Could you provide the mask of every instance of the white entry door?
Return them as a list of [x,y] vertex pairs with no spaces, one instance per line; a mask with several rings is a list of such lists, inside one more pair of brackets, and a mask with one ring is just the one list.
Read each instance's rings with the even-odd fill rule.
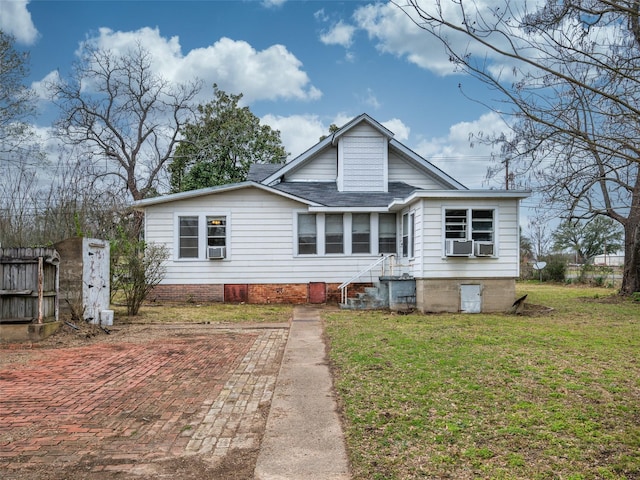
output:
[[461,311],[465,313],[481,313],[481,285],[460,285],[461,307]]

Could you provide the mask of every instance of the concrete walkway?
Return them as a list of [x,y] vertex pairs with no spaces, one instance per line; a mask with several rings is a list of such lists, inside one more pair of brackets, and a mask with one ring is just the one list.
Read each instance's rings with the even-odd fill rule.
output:
[[275,390],[264,436],[255,471],[255,480],[284,480],[288,479],[323,480],[346,480],[350,478],[348,462],[343,434],[337,410],[337,404],[333,394],[331,377],[327,363],[320,319],[318,310],[307,306],[295,307],[291,328]]

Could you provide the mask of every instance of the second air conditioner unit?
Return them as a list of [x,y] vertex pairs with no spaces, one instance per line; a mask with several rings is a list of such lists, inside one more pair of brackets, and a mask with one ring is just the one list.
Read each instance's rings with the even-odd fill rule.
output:
[[219,247],[221,246],[215,247],[209,246],[207,252],[207,258],[211,260],[224,259],[226,254],[225,247]]

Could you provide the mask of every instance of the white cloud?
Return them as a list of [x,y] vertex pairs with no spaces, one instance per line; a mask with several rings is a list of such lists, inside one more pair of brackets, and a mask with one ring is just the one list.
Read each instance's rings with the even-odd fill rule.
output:
[[377,110],[381,106],[379,101],[378,101],[377,97],[371,88],[367,88],[366,90],[366,94],[361,100],[365,105],[372,108]]
[[314,18],[319,21],[324,22],[328,21],[330,19],[329,18],[324,9],[324,8],[319,10],[314,13]]
[[35,26],[32,21],[30,12],[27,10],[28,0],[0,0],[0,30],[6,33],[14,36],[17,42],[28,45],[33,45],[38,38],[39,34]]
[[[261,122],[268,125],[272,128],[281,132],[281,138],[289,155],[289,159],[293,159],[319,142],[321,137],[329,134],[329,125],[334,124],[340,127],[353,120],[354,116],[344,113],[340,113],[324,123],[319,116],[311,114],[302,115],[282,116],[267,114],[261,118]],[[410,128],[397,118],[385,122],[381,122],[384,126],[393,132],[397,140],[403,142],[409,138]]]
[[508,130],[507,126],[497,113],[490,112],[471,122],[461,122],[451,126],[447,136],[421,140],[414,149],[420,155],[469,188],[487,188],[486,176],[488,167],[492,166],[495,147],[473,140],[479,136],[486,138]]
[[[197,78],[202,80],[205,86],[210,87],[215,82],[224,91],[243,94],[245,103],[249,104],[257,100],[296,99],[301,100],[318,100],[322,95],[321,91],[312,85],[307,74],[302,68],[302,63],[282,45],[273,45],[259,52],[245,41],[238,41],[223,37],[212,45],[192,50],[183,55],[178,36],[167,38],[162,36],[158,28],[153,29],[146,27],[135,31],[121,32],[101,27],[98,36],[87,40],[101,48],[122,52],[135,47],[138,43],[151,53],[157,73],[170,80],[180,82],[187,82]],[[203,94],[205,98],[211,98],[211,89],[204,88]]]
[[410,132],[410,128],[406,125],[399,119],[394,118],[381,124],[394,133],[394,139],[400,142],[405,143],[409,138]]
[[282,6],[288,0],[262,0],[262,5],[267,8],[277,8]]
[[262,51],[257,51],[247,42],[222,38],[210,47],[192,50],[181,63],[181,74],[186,79],[196,77],[202,78],[206,84],[217,83],[223,90],[235,93],[243,93],[246,102],[251,103],[256,100],[296,99],[301,100],[318,100],[323,94],[310,83],[310,79],[302,67],[302,63],[282,45],[274,45]]
[[358,28],[365,30],[370,39],[377,41],[376,47],[380,52],[395,55],[399,57],[406,57],[408,61],[417,65],[422,68],[430,70],[441,75],[453,74],[453,67],[446,56],[440,41],[428,34],[423,30],[417,27],[401,9],[391,3],[385,4],[378,3],[366,5],[355,10],[353,17]]
[[280,116],[269,114],[261,117],[261,123],[267,124],[272,128],[281,132],[281,138],[289,155],[289,159],[295,158],[302,153],[313,146],[319,141],[321,136],[329,134],[329,128],[315,115],[304,115]]
[[326,45],[339,45],[345,48],[349,48],[351,46],[356,28],[352,25],[347,24],[342,21],[340,21],[335,24],[327,31],[321,34],[320,39],[321,42]]
[[51,83],[57,83],[59,80],[59,73],[57,70],[51,72],[45,76],[42,80],[33,82],[32,81],[31,88],[35,93],[37,98],[41,100],[49,100],[51,95],[47,85]]
[[[377,42],[376,47],[379,51],[405,58],[411,63],[442,76],[455,73],[455,66],[450,60],[441,40],[416,24],[423,22],[412,7],[400,8],[391,2],[386,4],[379,3],[366,5],[357,9],[353,16],[356,25],[367,32],[369,38]],[[466,34],[443,29],[442,34],[453,51],[463,54],[471,54],[482,61],[487,60],[495,62],[491,67],[501,72],[509,72],[506,58],[500,56],[491,50],[482,46],[479,42],[471,42]],[[426,1],[419,2],[419,7],[426,12],[432,12],[434,16],[440,15],[453,24],[462,24],[459,2],[440,2]],[[494,16],[491,9],[496,6],[481,0],[473,6],[490,18]],[[509,39],[496,35],[497,45],[503,44],[506,46]],[[440,12],[435,11],[440,7]]]

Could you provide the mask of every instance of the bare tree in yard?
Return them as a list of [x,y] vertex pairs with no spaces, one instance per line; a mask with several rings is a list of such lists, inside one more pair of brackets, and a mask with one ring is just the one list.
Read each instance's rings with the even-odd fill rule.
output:
[[533,4],[509,0],[488,3],[466,0],[408,0],[399,6],[417,26],[441,40],[453,64],[460,70],[484,82],[499,95],[503,112],[515,116],[510,120],[514,130],[507,149],[511,167],[528,176],[539,188],[548,204],[559,209],[567,220],[588,220],[601,216],[609,217],[623,226],[625,237],[625,262],[621,293],[628,295],[640,289],[640,1],[580,0],[554,1]]
[[29,72],[29,53],[22,53],[17,51],[14,46],[14,38],[0,30],[0,148],[1,160],[7,163],[11,160],[16,160],[10,155],[23,149],[29,138],[29,127],[27,121],[35,113],[34,92],[23,83]]
[[61,136],[65,142],[82,148],[84,161],[92,168],[92,175],[97,179],[110,177],[116,180],[116,185],[128,192],[129,200],[139,200],[154,194],[158,190],[165,166],[179,141],[178,137],[181,127],[193,118],[192,102],[201,87],[197,81],[187,84],[173,84],[154,73],[151,54],[140,46],[122,54],[85,45],[80,60],[76,65],[70,82],[59,81],[52,86],[53,98],[62,111],[58,124]]
[[[0,242],[4,247],[36,245],[49,245],[73,236],[86,236],[104,238],[113,238],[116,234],[116,230],[131,222],[127,213],[127,208],[120,195],[115,195],[106,190],[96,189],[90,179],[78,163],[60,161],[55,169],[39,169],[24,162],[3,172],[3,180],[0,184]],[[42,175],[47,175],[49,179],[46,185],[42,181]]]

